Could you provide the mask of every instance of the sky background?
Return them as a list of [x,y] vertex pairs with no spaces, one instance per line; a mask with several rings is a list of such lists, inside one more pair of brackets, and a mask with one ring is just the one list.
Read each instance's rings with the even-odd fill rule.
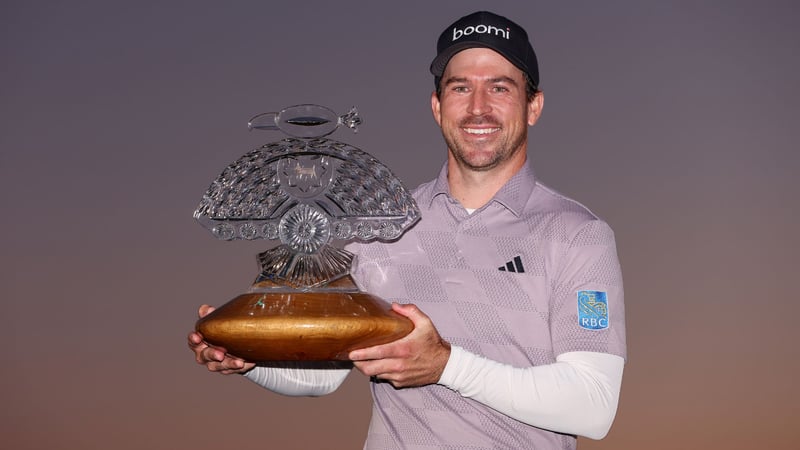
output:
[[541,120],[531,129],[529,155],[541,180],[586,205],[615,228],[625,281],[629,354],[616,422],[605,441],[579,440],[580,449],[794,449],[800,439],[797,333],[800,310],[797,293],[799,230],[800,116],[800,11],[792,1],[734,1],[324,2],[144,1],[0,2],[0,272],[0,339],[5,362],[0,370],[0,435],[7,449],[361,449],[371,409],[367,379],[355,372],[337,393],[318,399],[288,398],[264,391],[242,378],[211,374],[196,364],[185,342],[201,303],[222,304],[247,289],[257,273],[255,257],[269,242],[219,242],[191,217],[205,190],[225,166],[253,148],[281,138],[279,133],[247,132],[247,118],[300,103],[317,103],[343,113],[355,104],[366,122],[356,135],[342,129],[331,136],[374,154],[411,188],[435,176],[447,151],[428,106],[433,77],[427,72],[439,33],[458,17],[488,7],[527,28],[539,57],[545,106]]

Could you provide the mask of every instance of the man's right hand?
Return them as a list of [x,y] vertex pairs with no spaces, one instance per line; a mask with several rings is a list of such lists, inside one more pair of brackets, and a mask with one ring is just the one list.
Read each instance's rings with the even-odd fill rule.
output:
[[[198,364],[205,365],[209,371],[225,374],[232,374],[237,373],[242,374],[247,372],[253,368],[256,364],[247,362],[241,359],[227,354],[225,348],[210,345],[203,340],[203,336],[199,333],[193,330],[188,336],[188,344],[190,349],[195,353],[195,357]],[[198,312],[200,318],[204,317],[214,311],[214,307],[207,305],[201,305]]]

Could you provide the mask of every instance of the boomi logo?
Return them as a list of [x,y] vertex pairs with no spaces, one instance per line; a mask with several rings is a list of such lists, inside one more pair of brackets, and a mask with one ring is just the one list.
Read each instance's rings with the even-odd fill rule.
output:
[[453,29],[453,42],[463,36],[468,36],[474,33],[481,34],[492,34],[506,39],[510,39],[510,31],[509,27],[504,30],[495,26],[479,24],[475,26],[466,26],[463,30],[456,28]]

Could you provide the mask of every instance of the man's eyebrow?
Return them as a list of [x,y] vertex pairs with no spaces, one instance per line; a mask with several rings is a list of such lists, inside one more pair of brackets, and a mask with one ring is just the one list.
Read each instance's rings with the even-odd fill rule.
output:
[[[497,76],[499,77],[489,78],[487,82],[494,83],[507,83],[516,86],[518,85],[517,81],[511,77],[507,76]],[[444,80],[444,85],[449,85],[455,83],[464,83],[468,81],[466,77],[453,76]]]
[[489,80],[490,82],[495,83],[507,83],[512,85],[517,86],[518,84],[516,80],[510,77],[506,76],[499,76],[501,77],[496,77]]
[[463,83],[467,81],[466,77],[450,77],[446,79],[445,78],[444,85],[447,85],[455,83]]

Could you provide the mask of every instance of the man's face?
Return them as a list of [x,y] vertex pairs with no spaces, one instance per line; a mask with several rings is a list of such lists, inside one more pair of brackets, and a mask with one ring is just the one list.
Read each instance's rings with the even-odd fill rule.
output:
[[527,127],[534,124],[540,115],[543,99],[540,92],[528,103],[523,72],[497,52],[484,48],[472,48],[460,52],[451,58],[442,76],[440,96],[432,95],[431,101],[434,117],[439,125],[452,156],[460,166],[472,171],[487,171],[510,162],[524,162],[527,142]]

